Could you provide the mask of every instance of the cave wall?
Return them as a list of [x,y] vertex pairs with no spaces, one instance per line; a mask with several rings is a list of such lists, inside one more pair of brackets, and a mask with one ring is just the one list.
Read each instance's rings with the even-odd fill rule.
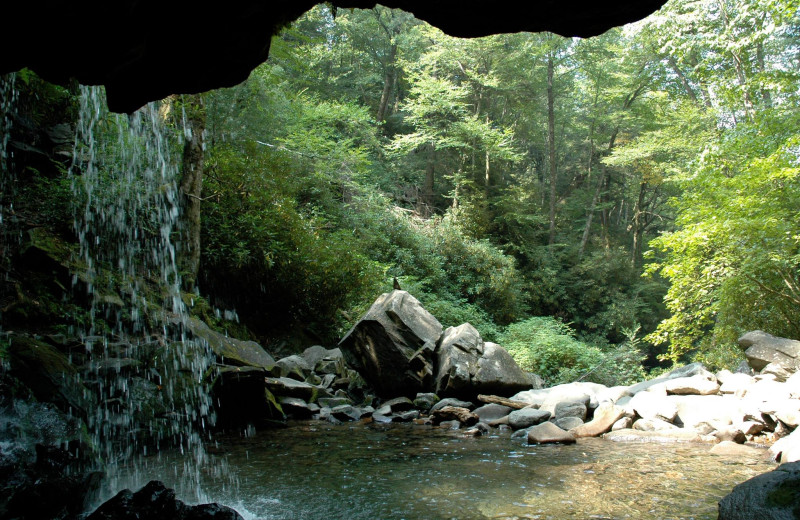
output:
[[[46,0],[31,0],[3,5],[4,30],[0,32],[0,75],[28,67],[50,82],[63,83],[74,78],[81,84],[105,84],[110,109],[119,112],[132,112],[147,102],[178,93],[193,93],[239,84],[256,67],[267,59],[271,37],[283,27],[317,4],[316,0],[273,1],[265,0],[231,0],[208,7],[188,0],[88,0],[73,2]],[[657,10],[666,0],[539,0],[535,2],[431,0],[388,0],[381,5],[406,10],[453,36],[472,37],[519,31],[550,31],[566,36],[593,36],[619,25],[638,20]],[[376,2],[353,0],[337,0],[330,3],[338,8],[372,8]]]

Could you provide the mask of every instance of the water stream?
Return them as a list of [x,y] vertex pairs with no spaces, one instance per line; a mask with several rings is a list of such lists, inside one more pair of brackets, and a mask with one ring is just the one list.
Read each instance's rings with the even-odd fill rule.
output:
[[130,116],[108,113],[102,88],[81,86],[80,109],[71,175],[74,200],[74,228],[80,244],[80,265],[74,280],[74,292],[85,290],[90,303],[89,320],[75,331],[82,339],[88,360],[83,382],[96,393],[97,407],[87,420],[94,444],[110,469],[105,496],[115,493],[125,484],[113,470],[120,463],[136,466],[140,457],[159,449],[176,448],[184,455],[183,477],[189,484],[182,487],[197,490],[187,498],[199,498],[197,466],[205,456],[201,436],[208,422],[213,422],[206,384],[207,372],[212,361],[208,347],[187,337],[185,325],[188,314],[181,295],[181,282],[176,259],[176,243],[181,229],[178,187],[181,143],[174,136],[180,132],[168,131],[160,104],[150,103]]
[[[347,519],[352,520],[499,519],[717,519],[717,502],[738,484],[775,466],[757,457],[750,459],[711,456],[707,444],[631,444],[584,438],[572,446],[525,446],[501,431],[481,438],[469,438],[457,431],[407,425],[332,425],[322,422],[295,423],[286,429],[219,436],[209,450],[215,453],[201,469],[201,484],[213,500],[237,508],[247,519]],[[180,485],[180,456],[164,452],[142,461],[147,470],[171,485]],[[221,478],[217,468],[223,466],[237,478],[238,486],[231,488],[229,477]]]

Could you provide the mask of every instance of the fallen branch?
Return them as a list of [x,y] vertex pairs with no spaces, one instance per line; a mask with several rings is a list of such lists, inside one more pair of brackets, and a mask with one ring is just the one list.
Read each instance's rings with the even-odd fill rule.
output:
[[498,404],[512,408],[516,409],[520,409],[524,408],[529,407],[531,403],[513,400],[493,395],[478,395],[477,399],[482,402],[487,403],[494,404]]

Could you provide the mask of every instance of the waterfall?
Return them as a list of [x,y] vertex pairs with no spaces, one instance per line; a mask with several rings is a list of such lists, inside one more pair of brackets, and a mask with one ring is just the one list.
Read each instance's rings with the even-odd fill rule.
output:
[[108,467],[107,492],[112,495],[122,487],[136,488],[158,475],[147,475],[143,457],[163,448],[179,448],[184,455],[185,485],[177,491],[188,500],[200,499],[199,469],[205,458],[200,432],[213,420],[205,380],[212,361],[207,346],[189,339],[186,330],[187,310],[182,298],[180,274],[176,260],[176,241],[179,231],[179,132],[168,130],[158,103],[149,104],[130,116],[108,113],[101,87],[81,87],[80,108],[71,172],[75,231],[80,243],[80,266],[73,280],[73,292],[85,291],[91,311],[80,332],[89,362],[83,381],[96,395],[97,407],[88,420],[90,433]]

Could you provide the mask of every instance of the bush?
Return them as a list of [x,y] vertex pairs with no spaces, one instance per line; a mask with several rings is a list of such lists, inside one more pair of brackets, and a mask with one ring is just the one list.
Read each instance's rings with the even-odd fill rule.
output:
[[635,332],[629,334],[629,339],[620,345],[613,351],[607,351],[597,346],[585,343],[575,338],[574,331],[566,324],[552,317],[534,317],[510,325],[498,337],[499,341],[509,352],[523,370],[538,373],[550,386],[580,380],[596,382],[610,386],[632,383],[643,378],[644,374],[641,365],[642,356],[638,349],[638,342],[635,337]]

